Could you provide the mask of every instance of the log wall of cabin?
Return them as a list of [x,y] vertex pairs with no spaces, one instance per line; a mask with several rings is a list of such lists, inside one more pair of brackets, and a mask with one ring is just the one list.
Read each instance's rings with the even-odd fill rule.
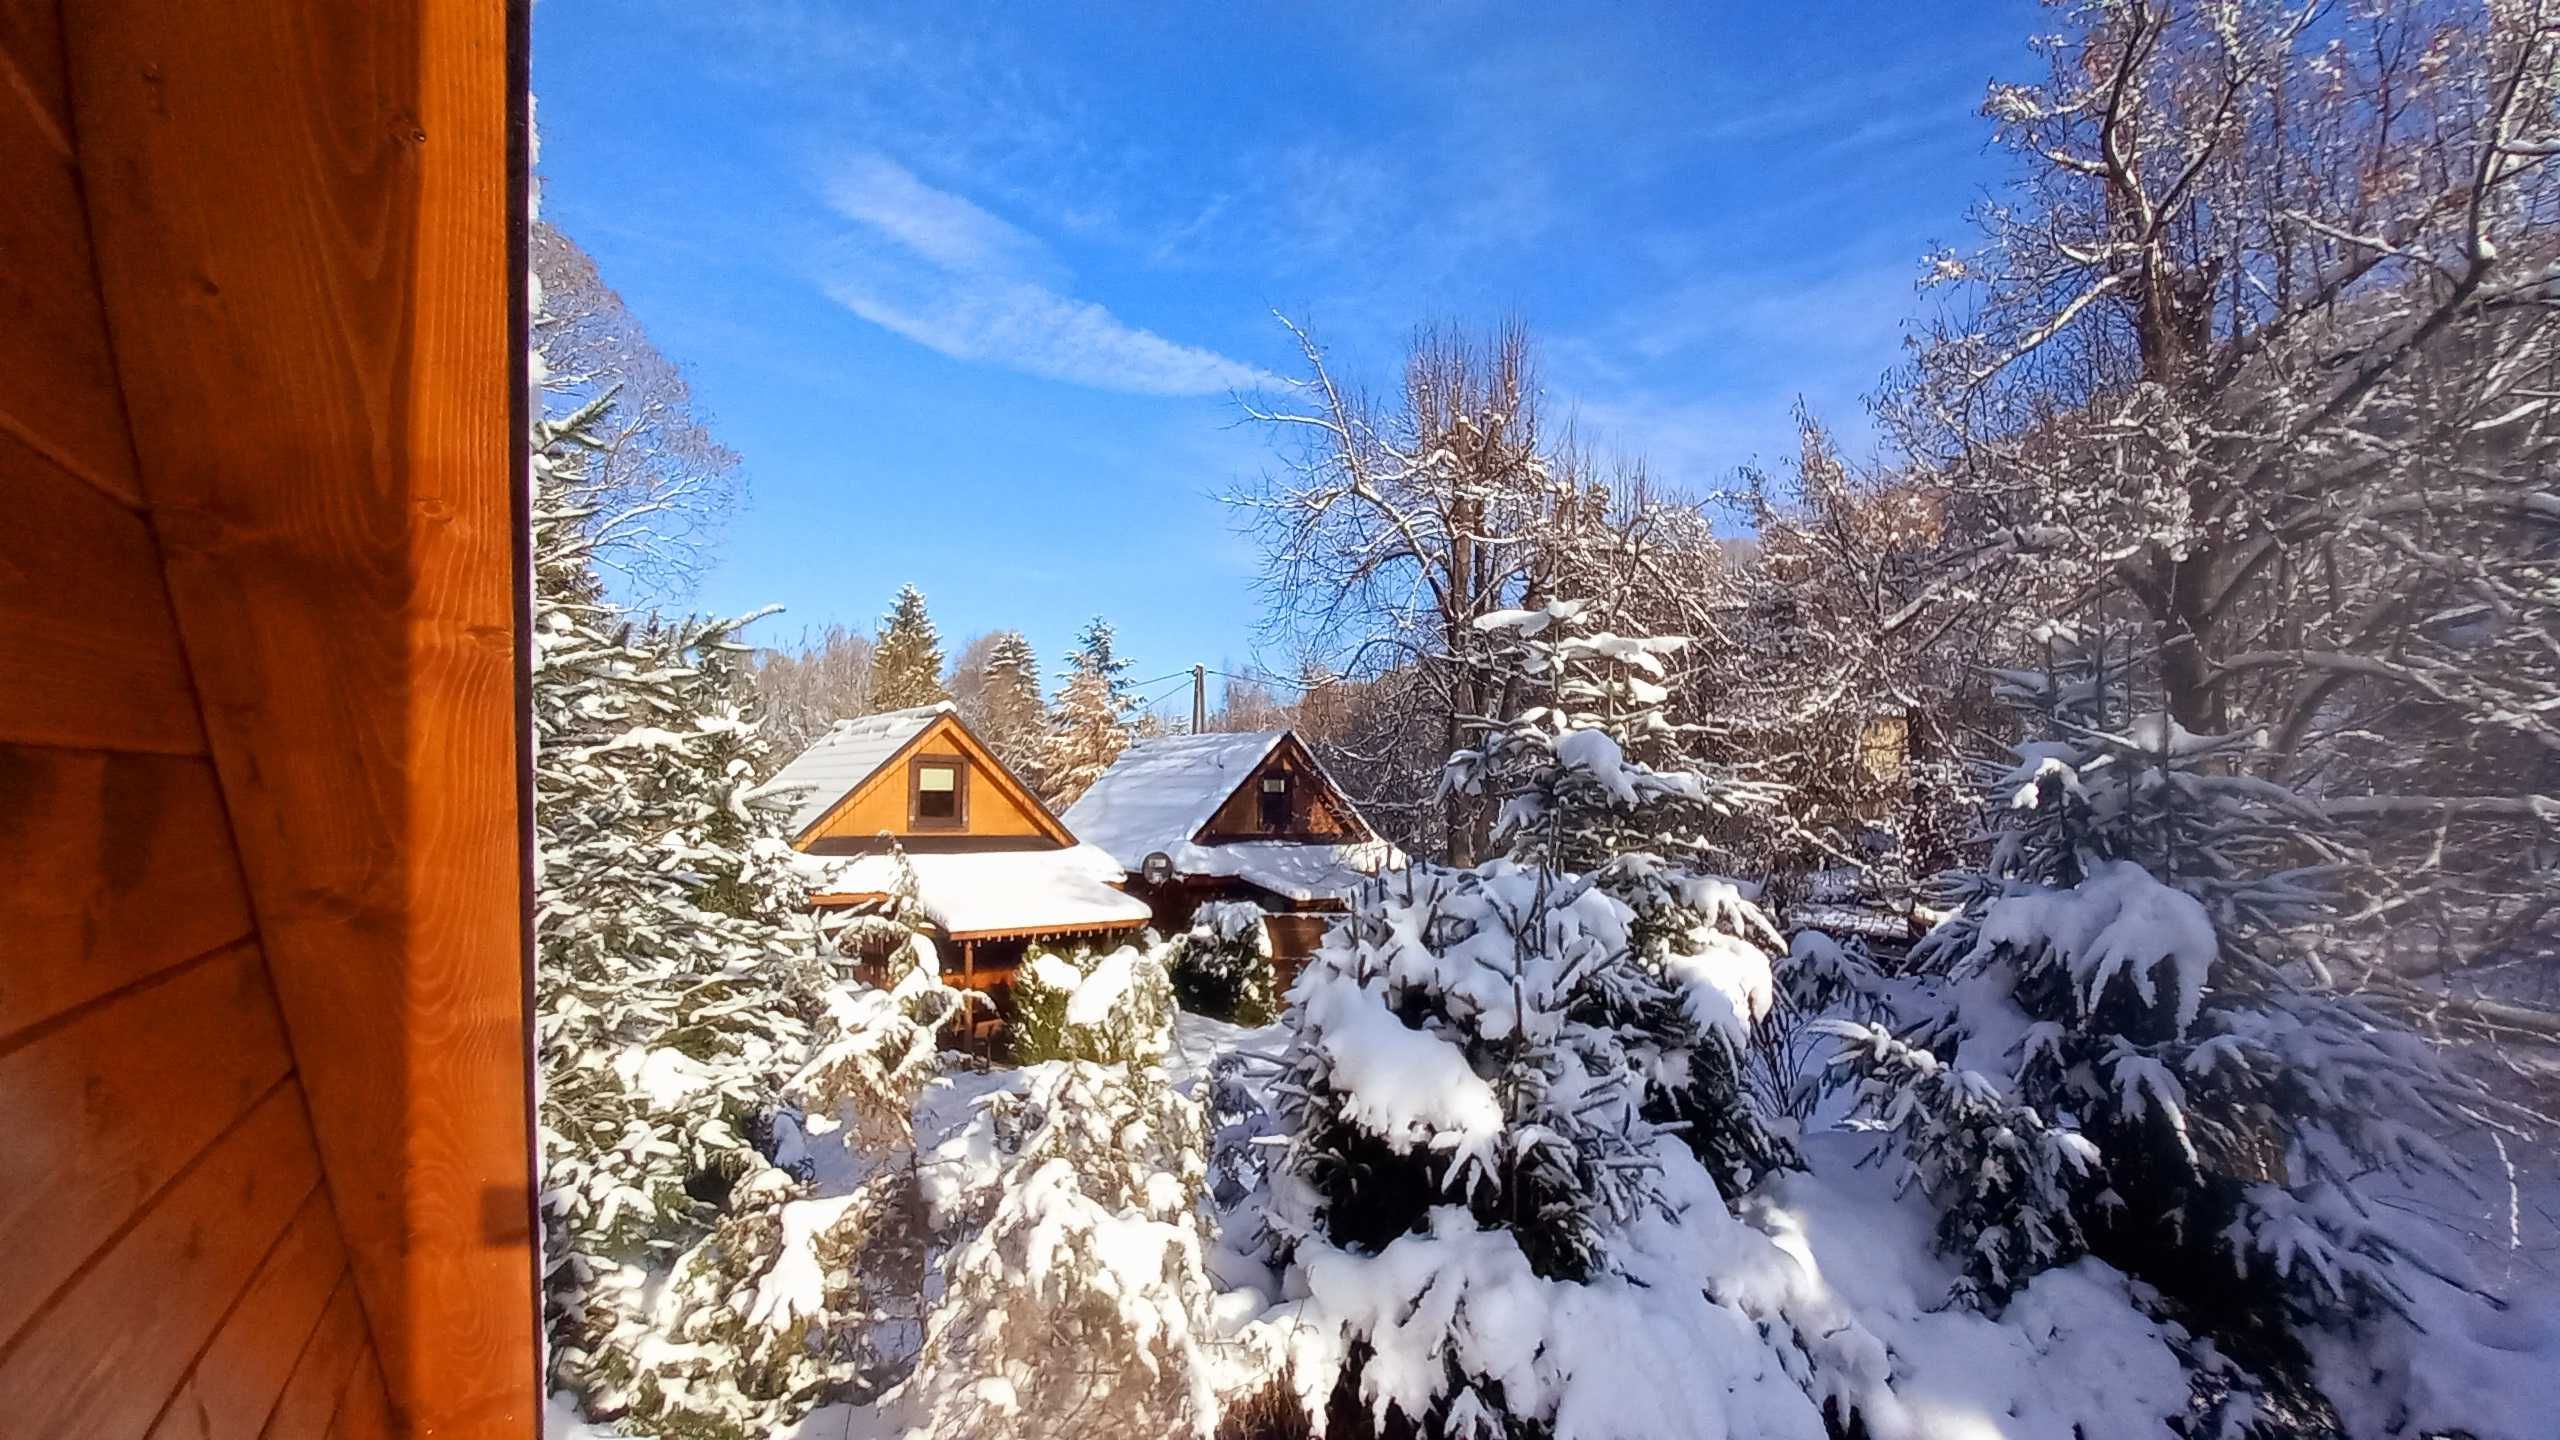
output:
[[512,255],[515,13],[442,0],[374,5],[0,1],[0,490],[11,502],[0,542],[0,1436],[197,1440],[416,1434],[532,1437],[539,1427],[525,1045],[517,575],[521,259]]

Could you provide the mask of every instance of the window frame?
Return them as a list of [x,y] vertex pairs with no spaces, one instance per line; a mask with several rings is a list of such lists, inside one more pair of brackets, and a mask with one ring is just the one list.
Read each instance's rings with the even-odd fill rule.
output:
[[[1285,769],[1265,772],[1258,780],[1256,819],[1263,831],[1274,833],[1287,833],[1296,823],[1293,777]],[[1276,820],[1273,816],[1272,807],[1276,797],[1281,812]]]
[[[911,832],[965,830],[969,824],[970,801],[970,767],[965,756],[952,754],[920,754],[910,759],[908,767],[908,824]],[[953,813],[950,817],[928,816],[921,810],[922,776],[927,769],[949,769],[953,775]]]

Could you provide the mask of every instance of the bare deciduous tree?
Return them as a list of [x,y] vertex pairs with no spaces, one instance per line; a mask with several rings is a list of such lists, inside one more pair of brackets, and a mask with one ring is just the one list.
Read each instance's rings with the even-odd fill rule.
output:
[[[1454,332],[1424,331],[1413,342],[1395,402],[1384,405],[1337,382],[1314,338],[1292,323],[1308,374],[1292,386],[1301,404],[1245,407],[1249,417],[1270,427],[1286,458],[1285,469],[1231,501],[1251,511],[1264,546],[1272,625],[1345,676],[1361,680],[1409,670],[1422,687],[1397,694],[1430,699],[1424,728],[1403,727],[1397,755],[1376,757],[1394,771],[1393,788],[1435,785],[1440,763],[1463,744],[1468,719],[1506,714],[1476,619],[1539,593],[1540,526],[1552,518],[1561,489],[1541,441],[1538,386],[1528,334],[1515,323],[1482,342]],[[1409,837],[1457,863],[1474,863],[1487,849],[1490,816],[1480,799],[1443,795],[1434,825]]]
[[1996,614],[2016,634],[2038,615],[2137,616],[2158,706],[2196,732],[2264,732],[2273,769],[2320,803],[2373,857],[2356,879],[2379,956],[2401,976],[2553,949],[2550,825],[2560,814],[2560,502],[2549,482],[2560,439],[2560,178],[2554,178],[2560,37],[2551,0],[2497,0],[2479,9],[2401,4],[2344,7],[2098,0],[2048,44],[2046,80],[1993,87],[1984,110],[2021,169],[2015,192],[1982,209],[1980,253],[1936,258],[1935,277],[1959,283],[1963,306],[1934,327],[1886,410],[1894,434],[1941,484],[1971,546],[1947,561],[1890,628],[1944,626],[1949,615]]
[[622,576],[634,604],[679,598],[688,593],[715,535],[743,497],[740,457],[712,435],[682,370],[659,350],[582,246],[546,222],[536,221],[529,236],[530,258],[542,301],[537,329],[546,389],[564,398],[569,409],[609,394],[613,400],[592,437],[597,450],[583,477],[584,503],[592,511],[598,564]]

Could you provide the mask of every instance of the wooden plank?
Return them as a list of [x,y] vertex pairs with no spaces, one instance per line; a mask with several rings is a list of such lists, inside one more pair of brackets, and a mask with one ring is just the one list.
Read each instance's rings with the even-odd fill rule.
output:
[[[169,753],[202,753],[204,738],[153,536],[142,519],[31,449],[0,426],[0,492],[9,496],[9,526],[0,537],[0,677],[0,741]],[[0,398],[17,389],[12,358],[0,353]],[[0,336],[8,330],[6,300],[0,296]],[[14,263],[0,251],[0,271]]]
[[0,1411],[19,1434],[105,1440],[141,1436],[321,1178],[298,1092],[286,1083],[272,1090],[251,1114],[172,1184],[109,1249],[97,1257],[0,1356]]
[[367,1357],[369,1344],[363,1316],[351,1277],[332,1295],[318,1325],[304,1345],[264,1427],[258,1432],[261,1440],[322,1440],[360,1361]]
[[381,1371],[371,1354],[360,1358],[354,1375],[327,1432],[328,1440],[392,1440],[401,1432],[395,1420]]
[[6,1144],[0,1144],[0,1339],[16,1333],[43,1301],[73,1276],[166,1182],[271,1089],[290,1068],[276,1010],[257,951],[244,944],[76,1016],[0,1056],[0,1096],[8,1097]]
[[13,1034],[120,987],[249,935],[252,921],[214,770],[206,759],[0,745],[0,932],[9,935],[10,961],[0,967],[0,1046]]
[[53,0],[0,0],[0,176],[6,176],[7,202],[0,204],[0,433],[12,434],[89,482],[132,503],[140,497],[107,339],[71,146],[58,12]]
[[539,1415],[527,1064],[518,581],[522,271],[509,243],[523,178],[511,170],[510,8],[481,0],[289,1],[245,7],[198,0],[97,0],[70,13],[71,87],[82,170],[117,179],[85,190],[140,469],[256,912],[365,1312],[402,1428],[452,1437],[529,1434]]
[[257,1440],[297,1364],[316,1333],[333,1294],[345,1288],[348,1270],[325,1189],[315,1187],[285,1234],[148,1432],[151,1440]]
[[27,107],[33,122],[51,146],[68,159],[71,153],[69,105],[62,72],[60,19],[56,0],[7,0],[0,4],[0,107],[14,102]]

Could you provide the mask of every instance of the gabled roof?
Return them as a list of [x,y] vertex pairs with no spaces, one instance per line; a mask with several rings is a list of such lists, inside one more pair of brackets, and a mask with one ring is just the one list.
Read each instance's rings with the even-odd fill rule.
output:
[[857,803],[857,797],[904,781],[880,778],[908,755],[947,748],[966,758],[972,775],[1010,801],[1009,810],[1031,830],[1000,832],[1063,847],[1076,841],[1061,822],[966,724],[948,701],[839,722],[756,792],[784,799],[791,805],[790,834],[794,846],[806,845],[814,831],[823,833],[839,810]]
[[1084,793],[1062,818],[1079,839],[1107,851],[1125,867],[1135,870],[1149,853],[1173,850],[1191,840],[1290,733],[1286,730],[1150,737],[1131,742],[1117,762]]
[[[1298,902],[1343,896],[1381,871],[1408,863],[1399,849],[1376,837],[1312,754],[1289,730],[1156,737],[1135,742],[1063,817],[1079,839],[1106,852],[1128,870],[1137,871],[1149,853],[1164,852],[1180,875],[1235,877]],[[1300,753],[1354,832],[1333,841],[1248,840],[1202,843],[1198,838],[1228,801],[1285,745]]]
[[788,827],[795,839],[911,743],[938,717],[957,714],[954,706],[948,701],[839,721],[758,790],[758,794],[783,799],[793,806]]

